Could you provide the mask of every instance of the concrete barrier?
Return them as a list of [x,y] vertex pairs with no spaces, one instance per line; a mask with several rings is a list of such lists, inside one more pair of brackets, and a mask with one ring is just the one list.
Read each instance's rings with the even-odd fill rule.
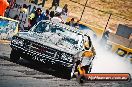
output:
[[110,41],[124,46],[128,48],[132,48],[132,45],[131,40],[128,39],[118,35],[114,34],[111,33],[109,39]]
[[18,24],[19,22],[15,20],[8,18],[0,16],[0,40],[8,40],[12,38],[12,36],[18,33]]

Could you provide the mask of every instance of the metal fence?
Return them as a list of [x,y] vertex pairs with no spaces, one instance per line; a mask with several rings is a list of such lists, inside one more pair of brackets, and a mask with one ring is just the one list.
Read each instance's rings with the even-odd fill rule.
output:
[[[105,11],[100,9],[102,8],[98,8],[94,3],[94,1],[99,1],[97,0],[60,0],[60,7],[62,7],[66,4],[68,4],[68,13],[69,15],[68,16],[70,17],[74,17],[76,19],[81,19],[81,21],[82,21],[93,26],[97,28],[107,29],[109,28],[111,29],[113,33],[116,33],[117,29],[119,24],[125,25],[131,27],[132,27],[132,19],[129,19],[124,16],[123,16],[119,14],[112,13],[111,11]],[[44,8],[46,9],[51,7],[52,3],[53,0],[47,0],[45,3]],[[127,39],[130,40],[127,42],[131,42],[129,44],[129,47],[132,47],[131,43],[132,42],[131,39],[132,38]],[[122,39],[122,37],[118,37],[118,39]],[[113,39],[114,37],[114,36],[113,34]],[[105,0],[103,0],[105,1],[107,0]],[[111,0],[108,0],[109,1]]]
[[[129,48],[132,48],[132,33],[131,36],[128,38],[127,38],[117,35],[115,35],[117,31],[118,27],[120,24],[123,25],[130,27],[132,27],[132,19],[129,19],[124,16],[120,14],[113,13],[109,11],[110,12],[106,11],[100,10],[101,9],[93,6],[91,6],[91,3],[92,5],[91,0],[68,0],[76,4],[78,4],[78,6],[83,6],[82,10],[81,8],[82,14],[79,16],[83,18],[79,18],[82,19],[80,20],[96,27],[98,27],[104,29],[111,29],[113,34],[110,35],[110,40],[114,42]],[[85,8],[83,8],[83,7],[87,7]]]
[[[110,11],[104,11],[100,9],[102,8],[98,8],[93,6],[92,5],[91,1],[93,0],[88,0],[87,4],[86,6],[85,4],[85,3],[87,0],[68,0],[74,3],[78,4],[78,6],[84,6],[82,7],[87,6],[86,7],[83,14],[80,15],[84,15],[82,17],[82,21],[83,21],[92,25],[105,29],[109,16],[110,18],[107,28],[111,28],[115,33],[116,31],[116,30],[119,24],[127,25],[131,27],[132,27],[132,19],[127,19],[129,18],[124,17],[124,15],[113,13]],[[83,9],[79,9],[82,11],[83,11]]]

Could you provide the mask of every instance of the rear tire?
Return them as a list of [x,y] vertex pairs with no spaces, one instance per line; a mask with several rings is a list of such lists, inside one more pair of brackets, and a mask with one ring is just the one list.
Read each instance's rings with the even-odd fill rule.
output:
[[78,69],[77,68],[80,63],[79,59],[78,61],[76,61],[72,67],[66,69],[69,71],[67,71],[68,79],[70,80],[72,78],[76,77],[75,72],[78,72]]
[[78,80],[79,84],[82,84],[86,82],[86,80],[85,76],[81,75],[79,75],[77,79],[77,82]]
[[84,66],[82,67],[85,71],[86,74],[90,73],[92,68],[92,67],[91,63],[90,65]]
[[20,58],[20,55],[17,50],[12,49],[11,52],[10,56],[10,60],[13,62],[17,62]]
[[67,76],[66,74],[67,77],[65,77],[69,80],[74,77],[74,75],[76,68],[76,62],[72,67],[68,67],[66,68],[66,72]]

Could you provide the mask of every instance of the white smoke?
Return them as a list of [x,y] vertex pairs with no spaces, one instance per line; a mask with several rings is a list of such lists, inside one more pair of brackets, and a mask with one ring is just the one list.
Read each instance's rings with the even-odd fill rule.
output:
[[132,76],[132,65],[129,60],[130,59],[124,58],[126,57],[121,57],[112,52],[107,50],[103,48],[105,46],[100,44],[100,39],[96,39],[92,36],[95,34],[89,31],[91,30],[83,30],[83,32],[87,33],[91,38],[92,42],[96,52],[96,56],[93,62],[92,73],[130,73]]
[[120,57],[114,53],[111,52],[102,48],[103,46],[102,47],[98,44],[100,43],[98,42],[93,41],[93,44],[95,48],[97,54],[95,60],[94,58],[93,64],[92,73],[128,73],[132,74],[132,65],[128,59],[124,57]]

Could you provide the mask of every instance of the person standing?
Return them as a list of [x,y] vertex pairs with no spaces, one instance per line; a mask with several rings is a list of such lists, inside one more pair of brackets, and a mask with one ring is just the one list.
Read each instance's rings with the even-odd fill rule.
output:
[[11,9],[13,9],[15,5],[16,1],[17,0],[7,0],[9,4]]
[[13,19],[19,21],[19,15],[15,15]]
[[56,5],[56,3],[59,7],[59,4],[60,0],[53,0],[52,5],[52,7]]
[[37,9],[33,14],[32,12],[30,16],[29,14],[29,21],[28,19],[29,23],[29,28],[30,28],[36,24],[39,20],[42,10],[41,8],[37,8]]
[[28,29],[28,14],[27,5],[25,4],[23,4],[23,6],[20,10],[19,17],[20,25],[20,29],[23,31]]
[[46,0],[40,0],[43,2],[37,5],[42,5],[43,8]]
[[50,19],[49,10],[48,9],[40,15],[40,20],[38,21],[45,20],[49,20]]
[[52,18],[51,19],[52,22],[59,23],[64,23],[64,22],[61,16],[61,13],[57,12],[59,13],[56,13],[54,17]]
[[55,14],[54,11],[51,11],[50,14],[50,19],[54,17]]
[[59,5],[60,0],[53,0],[52,5],[49,9],[52,9],[54,6],[56,9]]
[[109,39],[110,30],[109,29],[105,31],[104,31],[101,41],[101,42],[103,46],[107,44],[107,40]]
[[38,5],[36,4],[38,4],[38,0],[34,0],[34,4]]
[[73,17],[69,22],[66,22],[66,26],[67,25],[74,27],[75,26],[75,22]]
[[80,20],[76,20],[78,21],[74,24],[74,27],[79,29],[79,24]]
[[4,16],[5,14],[5,10],[6,12],[7,7],[9,7],[9,2],[8,4],[7,0],[0,0],[0,16]]
[[68,6],[69,5],[65,4],[62,10],[62,14],[65,15],[67,15],[68,11]]

